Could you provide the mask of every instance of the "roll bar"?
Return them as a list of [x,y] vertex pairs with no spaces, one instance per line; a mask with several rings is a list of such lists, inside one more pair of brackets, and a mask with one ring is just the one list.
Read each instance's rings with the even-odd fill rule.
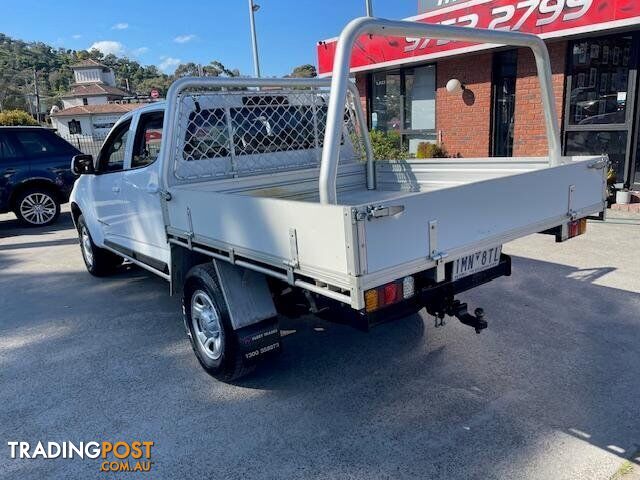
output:
[[[343,30],[338,40],[335,54],[327,121],[322,156],[319,184],[320,202],[326,204],[335,204],[337,200],[336,182],[343,117],[347,89],[351,83],[349,79],[351,54],[355,43],[362,34],[375,34],[387,36],[413,36],[417,37],[527,47],[533,51],[540,81],[549,152],[549,164],[553,166],[561,164],[561,150],[560,133],[553,91],[551,66],[548,51],[544,42],[540,37],[532,34],[413,22],[388,20],[379,18],[363,17],[352,20]],[[369,138],[365,131],[364,137]]]
[[[184,77],[173,82],[167,93],[167,103],[163,126],[164,136],[167,140],[161,147],[164,152],[168,152],[169,156],[161,152],[161,158],[169,158],[175,150],[177,139],[175,129],[179,95],[184,91],[191,88],[243,88],[247,87],[262,88],[296,88],[300,87],[315,88],[331,87],[332,83],[331,79],[309,78],[265,78],[211,77]],[[366,119],[360,102],[355,100],[354,105],[357,122],[361,132],[367,161],[367,184],[370,189],[374,188],[374,176],[373,151],[369,135],[368,135]],[[170,162],[164,162],[163,169],[163,174],[165,185],[165,189],[169,189]],[[359,95],[357,88],[352,82],[347,82],[346,88],[357,99]],[[343,115],[339,114],[340,125],[338,129],[342,136]],[[346,98],[346,90],[343,93],[342,108],[344,109]]]

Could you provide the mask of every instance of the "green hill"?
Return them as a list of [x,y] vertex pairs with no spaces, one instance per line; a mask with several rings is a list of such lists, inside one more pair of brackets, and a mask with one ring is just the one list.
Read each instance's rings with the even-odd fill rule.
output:
[[10,109],[22,109],[28,111],[34,111],[29,102],[33,103],[34,83],[34,69],[37,73],[37,82],[42,105],[42,111],[47,111],[54,105],[61,105],[60,96],[69,90],[74,78],[70,66],[82,60],[89,58],[99,61],[114,70],[117,86],[134,94],[148,95],[152,88],[158,88],[163,96],[175,77],[189,75],[197,75],[200,67],[203,74],[209,76],[227,75],[232,76],[240,75],[238,70],[229,70],[217,61],[213,61],[208,65],[201,67],[193,63],[179,65],[174,75],[166,75],[153,65],[144,66],[134,60],[124,57],[118,57],[112,54],[104,56],[99,50],[73,50],[53,47],[41,42],[24,42],[0,33],[0,111]]

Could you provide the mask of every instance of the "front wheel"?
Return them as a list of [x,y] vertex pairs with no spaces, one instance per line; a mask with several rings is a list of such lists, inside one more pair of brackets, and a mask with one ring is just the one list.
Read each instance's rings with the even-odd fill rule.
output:
[[36,189],[30,189],[20,194],[17,199],[15,205],[15,213],[19,220],[25,225],[31,227],[37,227],[50,225],[56,221],[60,214],[60,204],[55,194],[51,190],[34,188]]
[[123,263],[123,258],[118,256],[107,250],[96,246],[91,236],[83,215],[80,215],[77,221],[77,225],[80,244],[83,259],[88,272],[93,275],[99,277],[108,275],[115,272],[117,268]]
[[219,380],[227,382],[237,379],[253,371],[253,366],[244,365],[238,342],[238,338],[232,327],[229,314],[224,297],[218,284],[217,275],[213,264],[204,264],[192,268],[186,277],[183,300],[183,308],[184,320],[194,353],[202,366],[210,375]]

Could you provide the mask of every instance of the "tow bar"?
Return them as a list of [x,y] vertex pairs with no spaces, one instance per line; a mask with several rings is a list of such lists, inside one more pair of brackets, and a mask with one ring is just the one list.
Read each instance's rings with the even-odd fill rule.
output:
[[436,309],[427,309],[430,314],[436,317],[435,326],[437,328],[445,325],[444,319],[445,315],[454,316],[462,323],[471,327],[474,328],[477,334],[488,327],[488,323],[484,318],[484,310],[481,308],[476,308],[474,311],[475,316],[469,313],[467,309],[468,305],[457,300],[447,299],[447,300]]

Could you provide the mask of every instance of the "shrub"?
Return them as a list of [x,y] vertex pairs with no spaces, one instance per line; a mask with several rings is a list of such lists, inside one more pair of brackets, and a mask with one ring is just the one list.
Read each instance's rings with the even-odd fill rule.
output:
[[444,158],[448,157],[448,153],[444,145],[440,145],[432,143],[426,142],[422,142],[418,144],[416,155],[416,158],[420,159],[435,158]]
[[402,145],[400,133],[394,131],[384,132],[377,130],[372,130],[370,134],[375,160],[397,160],[409,158],[408,152]]
[[37,126],[38,122],[30,115],[26,112],[21,110],[8,110],[0,113],[0,126]]

